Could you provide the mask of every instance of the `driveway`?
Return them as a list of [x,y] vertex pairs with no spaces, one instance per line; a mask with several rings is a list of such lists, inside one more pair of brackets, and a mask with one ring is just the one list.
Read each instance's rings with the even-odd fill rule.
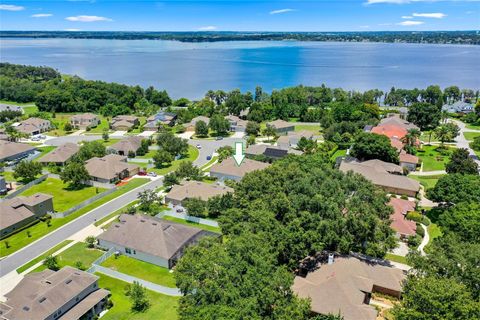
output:
[[475,153],[470,147],[469,145],[469,141],[465,138],[464,133],[465,132],[480,132],[475,130],[469,129],[466,128],[466,124],[460,121],[453,119],[449,119],[449,121],[454,123],[458,125],[460,129],[460,134],[455,139],[455,143],[457,148],[464,148],[468,150],[470,155],[479,166],[480,166],[480,161],[478,157]]
[[207,156],[212,156],[215,151],[220,147],[230,145],[233,149],[235,146],[235,142],[241,142],[245,143],[244,139],[228,137],[221,140],[203,140],[189,139],[188,142],[191,145],[195,147],[200,144],[201,148],[197,150],[199,150],[199,156],[193,163],[198,166],[202,166],[208,162]]
[[6,257],[0,261],[0,278],[30,261],[39,255],[57,245],[93,223],[133,201],[137,199],[138,193],[147,189],[153,190],[163,185],[163,178],[159,178],[124,194],[81,216],[20,250]]
[[115,138],[123,138],[127,133],[127,131],[116,131],[112,133],[111,132],[110,137]]

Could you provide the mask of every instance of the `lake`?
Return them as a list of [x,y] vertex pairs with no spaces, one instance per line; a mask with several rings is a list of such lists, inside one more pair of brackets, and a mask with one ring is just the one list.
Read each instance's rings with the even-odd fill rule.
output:
[[184,43],[173,41],[151,40],[43,39],[0,39],[0,61],[21,64],[51,66],[66,74],[75,74],[86,79],[110,81],[145,87],[152,85],[159,89],[166,89],[173,98],[186,97],[192,99],[199,99],[210,89],[230,90],[236,88],[253,91],[258,84],[269,92],[274,89],[298,85],[318,86],[323,83],[331,87],[341,87],[345,89],[364,90],[375,88],[388,90],[393,86],[400,88],[424,88],[433,83],[443,87],[453,85],[463,88],[480,89],[480,46],[385,43],[343,43],[276,41],[222,42],[210,43]]

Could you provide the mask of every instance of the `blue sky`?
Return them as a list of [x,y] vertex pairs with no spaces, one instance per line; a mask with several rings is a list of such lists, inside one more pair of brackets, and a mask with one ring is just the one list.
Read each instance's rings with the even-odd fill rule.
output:
[[207,30],[230,31],[363,31],[388,30],[480,30],[480,0],[358,0],[254,1],[250,0],[244,1],[219,0],[215,1],[178,1],[174,0],[160,1],[92,0],[23,1],[0,1],[0,30],[51,30],[158,31],[196,31]]

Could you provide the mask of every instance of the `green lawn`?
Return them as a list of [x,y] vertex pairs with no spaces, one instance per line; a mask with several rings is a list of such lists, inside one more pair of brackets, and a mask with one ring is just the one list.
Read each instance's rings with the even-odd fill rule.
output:
[[422,186],[424,186],[425,190],[435,187],[435,186],[437,182],[442,176],[442,175],[423,176],[413,175],[409,175],[409,177],[418,181],[419,181]]
[[58,212],[62,212],[106,190],[103,188],[98,188],[90,186],[86,186],[81,189],[77,190],[69,188],[69,186],[59,179],[51,178],[47,178],[46,180],[24,191],[21,195],[26,196],[32,195],[38,192],[49,194],[53,196],[54,209]]
[[74,113],[56,113],[54,118],[50,119],[55,128],[57,128],[50,131],[46,133],[51,136],[64,136],[71,133],[72,132],[76,131],[75,129],[70,132],[66,132],[64,129],[65,124],[70,121],[69,120],[72,116],[76,114]]
[[321,129],[319,124],[317,123],[313,123],[306,125],[308,124],[295,125],[295,131],[304,131],[302,130],[312,131],[315,133],[319,134],[320,130]]
[[[445,170],[445,166],[448,161],[449,156],[440,154],[437,150],[438,146],[432,146],[424,145],[422,149],[424,152],[421,151],[417,152],[417,156],[422,160],[423,164],[423,171],[428,171]],[[449,147],[450,152],[455,148]]]
[[7,182],[12,182],[17,180],[13,177],[13,172],[7,171],[9,172],[5,171],[0,173],[0,176],[3,176]]
[[480,130],[480,125],[466,124],[466,128],[476,130]]
[[[77,261],[81,262],[85,270],[89,268],[93,262],[106,252],[96,249],[91,249],[87,248],[86,243],[82,242],[77,242],[72,246],[56,256],[59,267],[70,266],[74,267]],[[43,264],[31,272],[39,272],[45,270],[46,268]]]
[[111,299],[113,303],[113,307],[100,319],[105,320],[148,320],[152,319],[165,320],[173,320],[177,319],[177,309],[179,298],[160,294],[152,291],[147,290],[150,303],[149,309],[141,313],[135,313],[131,312],[131,302],[128,297],[124,295],[124,290],[128,283],[107,276],[100,273],[95,274],[100,277],[99,282],[99,287],[107,289],[111,292]]
[[387,253],[385,257],[385,259],[400,263],[408,265],[407,260],[404,256],[394,255],[396,254]]
[[443,233],[438,225],[434,223],[431,223],[431,224],[427,226],[427,229],[430,237],[428,243],[424,249],[427,253],[431,245],[433,240],[438,237],[442,236]]
[[99,220],[94,223],[95,226],[99,226],[105,222],[109,220],[115,216],[118,215],[139,202],[139,200],[136,200],[119,209],[111,213],[103,218]]
[[464,132],[464,135],[467,140],[472,141],[473,141],[474,138],[480,136],[480,132]]
[[110,118],[105,117],[101,115],[96,115],[99,117],[100,121],[99,125],[97,127],[93,128],[92,128],[87,132],[89,133],[102,134],[106,128],[109,132],[113,132],[113,131],[109,129],[109,122]]
[[210,160],[200,168],[203,170],[205,169],[203,168],[206,168],[213,164],[214,162],[218,160],[218,156],[213,156],[211,160]]
[[50,152],[56,148],[56,146],[45,146],[41,147],[37,147],[37,151],[38,149],[41,153],[36,159],[37,161]]
[[420,140],[427,143],[430,141],[431,142],[438,142],[438,140],[436,140],[435,136],[432,132],[431,139],[429,139],[430,135],[430,133],[425,131],[421,133]]
[[[23,230],[0,241],[0,257],[5,256],[17,251],[36,240],[57,229],[69,222],[105,203],[117,197],[142,185],[150,181],[149,179],[143,179],[137,178],[132,180],[127,184],[120,187],[114,192],[102,198],[83,208],[64,218],[52,219],[49,227],[46,222],[40,222],[28,228],[30,235],[29,237],[26,230]],[[8,249],[7,246],[7,241],[8,243]]]
[[346,150],[341,149],[337,149],[339,150],[335,151],[330,158],[333,161],[335,161],[337,157],[344,156],[346,155],[347,150],[345,149]]
[[122,139],[110,139],[106,141],[102,140],[100,140],[103,144],[106,147],[110,146],[120,141]]
[[152,159],[155,154],[158,151],[156,150],[149,150],[145,155],[141,156],[137,156],[136,158],[143,159]]
[[189,145],[188,156],[182,159],[176,160],[172,162],[170,166],[159,169],[155,168],[148,169],[148,171],[153,171],[157,173],[159,175],[164,175],[177,169],[179,166],[181,162],[190,161],[194,162],[193,161],[197,159],[199,155],[199,151],[198,149],[194,147]]
[[182,219],[177,218],[169,216],[163,216],[162,219],[190,226],[209,231],[217,233],[221,233],[221,229],[218,227],[209,226],[201,224],[194,222],[189,221]]
[[170,270],[153,264],[142,261],[123,255],[119,255],[117,258],[113,255],[101,264],[101,265],[108,268],[148,281],[168,287],[175,288],[175,280],[173,274]]
[[44,259],[45,257],[50,255],[54,253],[73,241],[74,240],[65,240],[51,249],[42,254],[24,265],[17,269],[16,268],[17,273],[21,273]]

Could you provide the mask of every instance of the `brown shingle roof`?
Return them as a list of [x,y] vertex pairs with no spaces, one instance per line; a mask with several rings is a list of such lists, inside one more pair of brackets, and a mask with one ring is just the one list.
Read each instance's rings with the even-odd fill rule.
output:
[[302,298],[311,298],[311,310],[316,313],[321,314],[341,314],[345,320],[375,320],[377,313],[374,307],[364,304],[365,296],[365,292],[371,293],[375,286],[388,289],[397,292],[401,292],[401,283],[406,278],[402,270],[376,264],[366,262],[353,257],[337,257],[332,264],[324,264],[317,270],[309,273],[305,278],[299,276],[295,277],[292,289]]
[[0,160],[4,159],[26,152],[35,150],[35,147],[32,146],[27,144],[12,142],[8,141],[0,140]]
[[233,192],[233,189],[229,187],[213,184],[208,184],[203,182],[195,181],[187,181],[180,185],[175,185],[171,190],[165,197],[166,201],[176,200],[180,202],[188,198],[199,198],[205,201],[212,197],[225,194],[229,192]]
[[414,155],[408,154],[404,151],[402,151],[399,156],[399,161],[402,162],[416,164],[418,163],[419,159],[418,157]]
[[238,177],[242,177],[246,174],[253,171],[257,170],[261,170],[267,168],[270,164],[262,162],[249,159],[244,159],[243,163],[239,166],[237,166],[235,161],[231,156],[221,162],[216,164],[212,166],[210,172]]
[[92,113],[83,113],[85,114],[80,114],[72,116],[70,119],[71,121],[80,122],[80,123],[89,121],[97,118],[97,115],[96,115]]
[[51,195],[40,193],[35,194],[27,197],[21,196],[17,196],[12,199],[7,199],[1,202],[0,203],[0,229],[6,228],[34,215],[34,213],[25,206],[33,206],[40,203],[53,198]]
[[294,127],[294,124],[283,120],[277,119],[279,120],[272,121],[267,123],[268,126],[271,126],[278,130],[278,129],[282,129],[292,127]]
[[67,161],[74,155],[78,152],[79,148],[78,144],[72,143],[65,143],[41,158],[37,161],[44,163],[64,163]]
[[113,223],[108,230],[101,234],[98,238],[121,246],[169,260],[180,249],[187,244],[190,239],[203,231],[200,229],[184,225],[139,214],[135,215],[122,214],[119,218],[119,222]]
[[85,162],[85,166],[90,176],[98,178],[110,180],[116,178],[119,174],[125,170],[132,171],[138,168],[138,166],[130,164],[124,161],[127,157],[111,154],[110,154],[100,158],[95,157]]
[[46,127],[50,127],[51,124],[49,120],[38,118],[33,117],[20,122],[20,123],[15,129],[20,132],[25,133],[31,134],[33,132],[38,131],[42,129],[42,126]]
[[136,153],[141,146],[142,142],[143,139],[144,141],[144,137],[138,136],[130,136],[108,147],[110,148],[108,149],[112,149],[118,152],[123,152],[126,156],[131,151]]

